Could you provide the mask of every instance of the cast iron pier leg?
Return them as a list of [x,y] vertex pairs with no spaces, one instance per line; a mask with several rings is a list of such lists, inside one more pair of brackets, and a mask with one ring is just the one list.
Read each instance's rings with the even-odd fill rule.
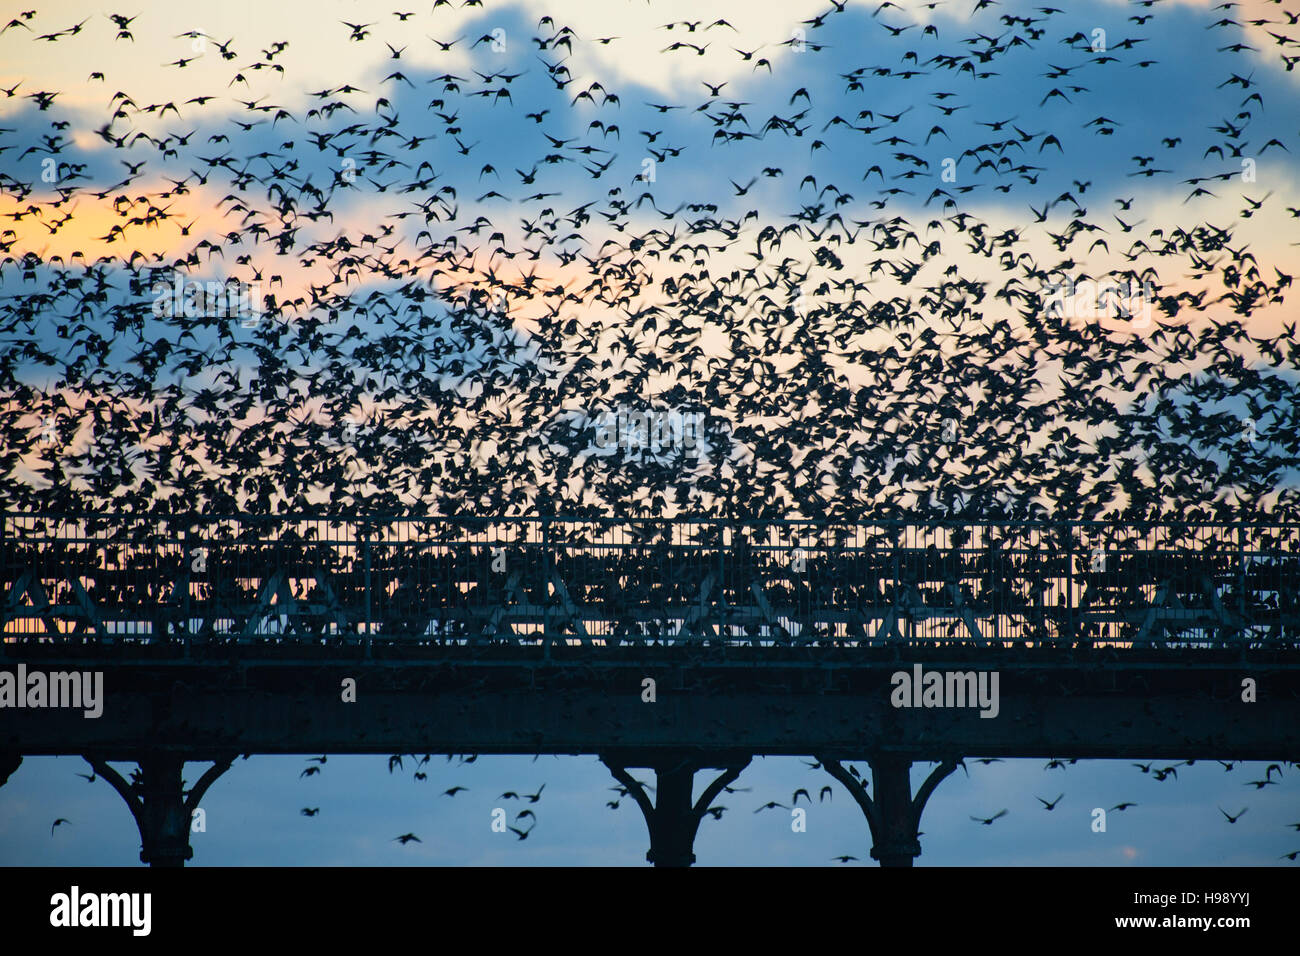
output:
[[871,758],[869,762],[876,791],[875,799],[868,795],[865,783],[851,774],[836,759],[818,758],[829,773],[847,789],[864,812],[873,838],[871,855],[883,867],[912,867],[914,858],[922,854],[919,839],[920,818],[926,803],[938,784],[956,769],[959,762],[954,759],[944,760],[927,778],[913,799],[910,784],[910,758],[892,755]]
[[[646,859],[656,867],[687,867],[695,862],[693,843],[701,820],[722,789],[736,780],[750,761],[747,757],[730,765],[705,789],[698,801],[692,802],[693,784],[695,772],[709,765],[692,756],[672,755],[664,757],[656,757],[646,764],[626,764],[622,761],[604,756],[600,757],[613,775],[635,800],[646,820],[651,844]],[[652,767],[657,775],[656,800],[652,803],[643,786],[628,773],[626,765]]]
[[167,753],[149,753],[141,757],[129,783],[103,760],[85,756],[96,774],[106,779],[126,802],[136,822],[142,840],[141,861],[151,866],[180,867],[194,855],[189,842],[192,815],[209,786],[230,767],[233,757],[218,759],[205,771],[193,788],[186,792],[182,776],[184,756]]

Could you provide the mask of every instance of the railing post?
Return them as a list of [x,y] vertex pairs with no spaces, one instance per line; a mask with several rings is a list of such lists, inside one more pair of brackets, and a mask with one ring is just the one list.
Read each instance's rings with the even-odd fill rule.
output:
[[[728,550],[734,548],[734,530],[730,524],[723,524],[717,540],[717,583],[707,596],[705,612],[708,616],[707,621],[719,620],[717,632],[721,639],[720,643],[725,647],[726,629],[721,622],[721,613],[715,614],[715,604],[720,609],[725,596],[727,584],[726,567]],[[711,622],[708,628],[700,627],[701,641],[706,640],[712,633],[713,625]]]
[[550,611],[551,597],[551,582],[553,567],[551,548],[550,516],[542,516],[542,573],[541,594],[543,601],[543,651],[544,657],[549,659],[551,643],[551,615]]
[[372,610],[371,587],[371,530],[367,523],[362,523],[362,531],[364,546],[364,580],[365,614],[364,622],[365,634],[365,656],[368,660],[372,655]]
[[[8,511],[0,511],[0,559],[7,559],[9,554],[8,547],[8,541],[9,537],[8,530],[10,515]],[[0,615],[0,629],[7,629],[8,622],[7,615]],[[4,656],[5,640],[0,636],[0,659]],[[18,573],[15,568],[14,574]]]
[[[1244,553],[1246,527],[1239,523],[1237,528],[1238,560],[1238,608],[1239,616],[1244,626],[1246,611],[1246,565]],[[1245,629],[1243,625],[1243,638],[1247,637],[1244,633]]]
[[[895,609],[902,607],[902,596],[900,592],[900,554],[907,533],[906,529],[900,527],[898,538],[891,537],[891,545],[893,572],[893,584],[891,600]],[[894,619],[894,632],[901,642],[903,638],[902,622],[896,612]]]
[[192,637],[191,594],[192,588],[190,547],[192,524],[187,521],[182,536],[181,573],[184,589],[182,605],[182,612],[184,616],[184,643],[183,656],[187,659],[191,657],[192,649]]
[[1065,527],[1068,540],[1067,559],[1066,616],[1067,623],[1066,632],[1067,641],[1072,645],[1075,641],[1076,631],[1074,589],[1075,549],[1075,526],[1071,523],[1067,523]]

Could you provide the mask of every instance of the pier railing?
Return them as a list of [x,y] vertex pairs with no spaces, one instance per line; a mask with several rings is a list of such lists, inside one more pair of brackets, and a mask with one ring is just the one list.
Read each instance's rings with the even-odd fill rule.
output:
[[1202,524],[1012,523],[912,524],[861,522],[400,517],[386,518],[328,515],[160,517],[9,513],[0,518],[0,628],[4,641],[141,642],[409,642],[452,645],[753,645],[855,646],[942,641],[1070,646],[1090,644],[1293,647],[1300,643],[1300,524]]

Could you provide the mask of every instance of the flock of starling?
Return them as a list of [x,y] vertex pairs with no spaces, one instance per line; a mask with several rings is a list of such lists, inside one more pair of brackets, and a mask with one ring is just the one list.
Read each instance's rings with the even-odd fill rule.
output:
[[[1282,308],[1293,265],[1239,237],[1252,221],[1282,214],[1292,233],[1269,235],[1288,256],[1300,209],[1285,206],[1296,114],[1276,87],[1300,58],[1298,14],[1271,0],[1261,18],[1228,1],[1207,15],[1153,0],[1107,11],[1108,41],[1064,10],[984,0],[854,6],[839,2],[757,45],[741,40],[738,15],[661,23],[655,43],[671,69],[722,61],[727,76],[669,93],[593,72],[587,51],[617,51],[625,36],[583,36],[559,15],[542,17],[523,40],[510,17],[473,0],[469,31],[456,37],[439,22],[461,12],[440,0],[430,9],[323,22],[264,47],[189,29],[158,60],[178,86],[122,89],[89,53],[77,98],[21,77],[2,89],[0,267],[0,499],[9,509],[251,512],[294,510],[513,515],[703,514],[754,517],[1205,519],[1295,515],[1300,433],[1295,373],[1300,346]],[[1161,128],[1162,92],[1142,93],[1177,65],[1147,57],[1156,37],[1188,19],[1215,45],[1199,70],[1212,80],[1198,130]],[[21,63],[24,43],[51,57],[84,41],[146,55],[135,38],[148,15],[108,14],[65,25],[50,11],[22,11],[0,30],[0,59]],[[595,421],[615,409],[701,414],[702,454],[596,452]],[[354,73],[321,90],[296,89],[286,51],[333,30],[356,51]],[[210,301],[159,311],[178,284],[231,281],[256,292],[256,311],[231,316]],[[1056,291],[1093,281],[1128,291],[1085,318],[1051,306]],[[59,236],[84,214],[105,228],[73,250]],[[225,78],[191,97],[185,83],[200,67]],[[1029,89],[1028,110],[999,101]]]

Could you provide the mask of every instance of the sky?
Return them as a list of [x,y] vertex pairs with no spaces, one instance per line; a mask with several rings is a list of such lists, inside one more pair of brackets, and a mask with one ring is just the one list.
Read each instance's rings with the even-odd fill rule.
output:
[[[610,809],[615,781],[594,756],[482,757],[468,765],[436,756],[422,769],[428,780],[415,781],[412,757],[391,773],[383,756],[332,755],[318,775],[300,778],[304,757],[258,756],[237,760],[202,799],[204,832],[191,832],[192,865],[315,866],[644,866],[648,840],[641,814],[629,799]],[[919,866],[1290,866],[1281,856],[1300,847],[1300,832],[1287,827],[1300,816],[1294,770],[1260,791],[1246,784],[1264,776],[1265,764],[1247,761],[1228,771],[1217,761],[1199,761],[1160,783],[1128,761],[1084,761],[1047,770],[1044,761],[1019,760],[982,765],[972,760],[941,783],[924,811]],[[704,817],[694,846],[699,866],[874,866],[865,819],[842,786],[801,758],[756,758],[733,786],[751,789],[721,796],[714,804],[727,807],[720,820]],[[129,812],[108,783],[77,778],[91,769],[78,757],[27,758],[0,793],[0,862],[10,865],[103,866],[133,865],[138,861],[139,839]],[[501,806],[512,822],[522,804],[499,796],[505,792],[535,793],[543,783],[536,824],[526,840],[492,830],[492,810]],[[809,789],[805,832],[794,832],[788,809],[757,810],[772,799],[788,806],[797,788]],[[1093,809],[1109,809],[1124,801],[1137,806],[1107,814],[1105,833],[1093,831]],[[911,772],[914,791],[934,765],[916,764]],[[971,820],[1006,808],[1009,813],[988,827]],[[399,845],[394,837],[414,832],[422,842]],[[193,782],[205,767],[190,763],[184,777]],[[1047,812],[1035,797],[1052,802],[1063,793],[1054,810]],[[50,834],[50,825],[57,816],[71,821]],[[455,785],[469,788],[449,798],[442,793]],[[1250,808],[1232,825],[1224,818],[1245,808]],[[859,858],[844,865],[832,859],[842,854]],[[829,785],[833,793],[819,803],[820,789]],[[315,817],[302,816],[303,807],[321,809]],[[647,770],[633,775],[654,784]],[[697,774],[695,797],[705,785]]]
[[[993,290],[1006,278],[998,256],[951,225],[958,212],[1020,238],[1014,252],[1082,277],[1131,267],[1132,241],[1154,248],[1205,225],[1234,228],[1229,250],[1248,247],[1268,283],[1294,271],[1300,239],[1300,97],[1295,0],[1074,2],[1061,12],[1017,0],[829,4],[825,2],[508,2],[391,9],[354,1],[132,6],[119,27],[99,3],[63,0],[14,17],[0,35],[0,341],[4,356],[2,500],[12,504],[20,487],[47,488],[50,447],[35,442],[57,402],[81,411],[56,444],[71,456],[95,444],[87,400],[125,410],[118,444],[135,490],[159,437],[144,424],[161,404],[70,373],[65,365],[102,335],[106,368],[128,371],[177,328],[153,315],[121,334],[115,307],[154,300],[152,283],[130,288],[142,263],[198,281],[240,279],[285,307],[275,322],[361,330],[353,367],[423,362],[379,321],[409,275],[441,294],[512,284],[490,332],[438,325],[428,348],[446,347],[473,371],[504,341],[534,360],[551,300],[516,290],[533,281],[576,311],[572,350],[621,373],[636,366],[618,346],[633,316],[657,308],[698,328],[702,360],[735,361],[736,339],[673,290],[723,288],[732,270],[789,259],[809,269],[799,289],[765,272],[770,306],[837,304],[842,276],[819,246],[848,260],[876,303],[937,286],[949,272]],[[207,831],[194,834],[195,864],[640,864],[646,847],[644,826],[631,803],[611,811],[608,773],[592,757],[490,758],[451,768],[436,757],[427,783],[386,770],[384,758],[333,756],[319,776],[300,780],[301,759],[258,756],[237,763],[206,797]],[[1160,784],[1125,762],[1082,762],[1064,772],[1017,760],[959,771],[939,788],[925,815],[922,864],[1095,865],[1290,864],[1277,857],[1300,846],[1293,773],[1259,792],[1243,784],[1263,769],[1201,763]],[[13,865],[131,863],[139,847],[126,810],[107,784],[79,781],[79,759],[29,758],[0,793],[0,862]],[[823,865],[844,852],[869,861],[864,821],[842,789],[810,810],[807,833],[792,833],[783,811],[755,807],[832,781],[788,758],[751,765],[721,822],[704,820],[696,850],[701,863]],[[266,329],[235,322],[187,330],[197,364],[184,373],[171,361],[157,378],[192,396],[229,379],[250,401],[219,430],[248,436],[265,463],[281,452],[255,435],[284,393],[266,384]],[[519,396],[470,412],[474,375],[439,365],[434,436],[463,425],[467,438],[446,444],[447,476],[481,472],[499,450],[493,423],[512,421],[535,437],[546,429]],[[397,374],[368,381],[355,405],[333,401],[347,390],[331,382],[286,401],[294,414],[338,424],[344,414],[413,434],[427,422],[384,391]],[[1177,317],[1197,329],[1233,316],[1217,269],[1200,271],[1185,248],[1159,259],[1161,295],[1206,293]],[[814,238],[819,228],[766,237],[803,216],[845,234],[886,235],[895,216],[944,246],[932,256],[918,240],[886,253],[918,265],[909,292],[875,251]],[[1296,435],[1295,358],[1270,363],[1255,350],[1245,360],[1277,382],[1282,395],[1251,425],[1266,447]],[[590,286],[593,260],[645,235],[671,236],[675,254],[643,255],[616,295]],[[495,794],[547,782],[536,831],[523,843],[489,828]],[[86,308],[50,309],[39,297],[105,256],[104,283]],[[1294,307],[1281,296],[1241,317],[1250,333],[1293,343]],[[788,329],[751,328],[776,377],[803,376]],[[1043,380],[1043,408],[1061,391],[1059,355],[1017,355]],[[694,217],[736,222],[733,240],[704,229],[702,251],[681,249]],[[1120,380],[1111,397],[1124,409],[1155,400]],[[1249,412],[1241,394],[1220,402],[1236,435]],[[879,436],[869,423],[826,442],[841,449]],[[329,196],[329,215],[309,218],[304,183]],[[1278,486],[1297,484],[1295,455],[1266,472]],[[1137,801],[1094,834],[1090,810]],[[301,375],[322,373],[321,353],[289,353]],[[856,386],[869,382],[844,354],[826,360]],[[673,370],[647,377],[646,393],[670,394]],[[811,382],[793,414],[823,414]],[[1228,462],[1223,449],[1189,446],[1185,458]],[[392,472],[372,463],[348,480],[373,484]],[[195,447],[199,470],[239,472]],[[1208,358],[1196,355],[1169,375],[1187,382]],[[1102,228],[1061,247],[1071,221]],[[1122,343],[1151,331],[1105,320]],[[565,489],[575,503],[601,499],[575,479]],[[551,416],[594,412],[572,395]],[[1026,417],[1013,407],[995,426],[1004,436]],[[987,828],[968,819],[1006,807],[1009,815]],[[1045,39],[988,52],[1039,27]],[[853,339],[866,350],[882,346],[878,328]],[[203,358],[233,342],[229,367]],[[293,214],[275,213],[288,191],[299,199]],[[1050,813],[1033,798],[1067,795]],[[401,847],[391,838],[408,831],[424,840]],[[962,57],[969,70],[943,68],[943,57]],[[187,407],[192,434],[206,414]],[[453,267],[436,255],[464,251]]]
[[[1002,3],[971,13],[963,3],[749,5],[601,3],[567,5],[558,20],[534,3],[379,12],[342,0],[314,7],[230,5],[199,15],[181,8],[149,8],[119,30],[97,7],[71,3],[5,29],[2,117],[8,164],[0,211],[13,219],[0,288],[32,294],[84,260],[150,266],[149,280],[129,290],[124,268],[103,272],[97,316],[43,313],[5,328],[17,378],[45,396],[5,409],[13,440],[58,421],[59,442],[24,449],[12,480],[46,488],[53,446],[82,457],[61,464],[74,477],[115,455],[98,447],[85,398],[106,383],[75,362],[90,330],[107,340],[102,363],[129,371],[175,324],[145,314],[133,336],[112,333],[107,311],[148,300],[180,260],[188,281],[242,280],[283,310],[260,327],[192,325],[152,381],[189,395],[223,383],[212,350],[226,348],[227,383],[252,392],[267,373],[268,324],[289,323],[348,314],[372,349],[350,351],[361,386],[281,394],[286,408],[268,416],[269,385],[218,419],[227,430],[285,435],[290,420],[337,431],[358,420],[442,449],[451,465],[480,472],[499,452],[498,425],[524,430],[531,468],[561,421],[595,416],[591,388],[612,376],[644,373],[643,396],[662,401],[682,379],[683,363],[647,368],[620,352],[629,314],[676,313],[698,336],[699,362],[733,362],[756,341],[773,376],[807,376],[784,331],[738,339],[680,299],[685,285],[706,284],[753,262],[752,240],[769,266],[778,256],[760,224],[837,214],[845,235],[879,234],[905,218],[943,253],[903,243],[896,255],[915,266],[910,293],[954,275],[991,291],[1003,276],[999,257],[953,232],[954,213],[976,218],[1061,278],[1099,278],[1169,258],[1181,235],[1233,223],[1232,249],[1249,248],[1265,278],[1278,268],[1279,296],[1242,313],[1249,334],[1279,336],[1288,313],[1279,283],[1294,252],[1299,192],[1291,147],[1296,79],[1278,3],[1241,4],[1233,26],[1207,4],[1090,2],[1046,15],[1030,4]],[[400,348],[383,320],[401,265],[444,297],[486,288],[506,319],[491,331],[439,326],[425,353]],[[844,307],[834,248],[783,228],[779,257],[809,265],[802,285],[774,275],[753,297],[754,309]],[[680,236],[692,209],[743,228],[699,257],[656,255],[592,286],[588,267],[642,229]],[[1247,403],[1239,390],[1206,409],[1226,415],[1223,439],[1187,443],[1186,454],[1217,463],[1216,499],[1234,482],[1229,445],[1248,430],[1266,443],[1289,439],[1293,409],[1287,402]],[[480,393],[484,407],[465,409],[487,349],[514,342],[560,392],[560,407],[539,413],[520,395]],[[1198,308],[1183,302],[1175,321],[1200,327],[1232,317],[1218,270],[1191,271],[1197,257],[1173,254],[1152,290],[1202,298]],[[160,438],[133,425],[157,402],[119,384],[102,395],[125,413],[113,426],[123,483],[138,489]],[[435,416],[397,411],[392,383],[421,362],[446,403]],[[559,358],[532,339],[553,302],[528,285],[582,304]],[[973,388],[943,396],[1003,436],[1014,427],[988,396]],[[856,263],[873,301],[888,302],[909,291],[880,257]],[[1138,413],[1153,403],[1128,367],[1106,383],[1118,410]],[[1050,415],[1063,370],[1054,356],[1034,356],[1040,404]],[[590,506],[607,493],[554,466],[550,474],[565,499]],[[435,497],[447,483],[427,470],[391,490],[406,504]],[[828,443],[852,450],[899,426],[884,395],[882,420]],[[1243,357],[1288,392],[1297,384],[1291,361],[1267,362],[1248,343]],[[880,388],[847,354],[827,355],[828,368],[853,387]],[[1102,318],[1117,342],[1150,336],[1155,326]],[[1300,472],[1284,457],[1267,465],[1273,487],[1295,487]],[[1200,353],[1168,372],[1185,392],[1209,357]],[[354,460],[348,480],[364,483],[392,471]],[[744,435],[723,469],[764,453]],[[307,187],[328,195],[328,215],[306,216]],[[302,373],[327,374],[320,352],[299,355]],[[213,419],[200,402],[183,402],[189,426]],[[211,448],[190,448],[198,467],[218,473]],[[1068,427],[1092,442],[1104,430],[1074,417]],[[882,329],[866,329],[850,340],[881,349]],[[882,466],[887,487],[900,487],[896,453]],[[339,264],[341,242],[360,250],[358,267]],[[429,375],[429,354],[458,356],[438,374]],[[301,499],[320,503],[336,492],[308,484]],[[874,464],[860,451],[846,466],[864,476]],[[1160,482],[1159,463],[1138,460],[1145,481]],[[71,211],[40,208],[69,189]],[[287,181],[300,206],[278,214]],[[1042,450],[1048,429],[1032,424],[1029,441]],[[465,252],[449,269],[436,250]],[[897,421],[925,414],[902,405]],[[1048,484],[1041,503],[1062,503]],[[583,351],[600,366],[588,376]]]

